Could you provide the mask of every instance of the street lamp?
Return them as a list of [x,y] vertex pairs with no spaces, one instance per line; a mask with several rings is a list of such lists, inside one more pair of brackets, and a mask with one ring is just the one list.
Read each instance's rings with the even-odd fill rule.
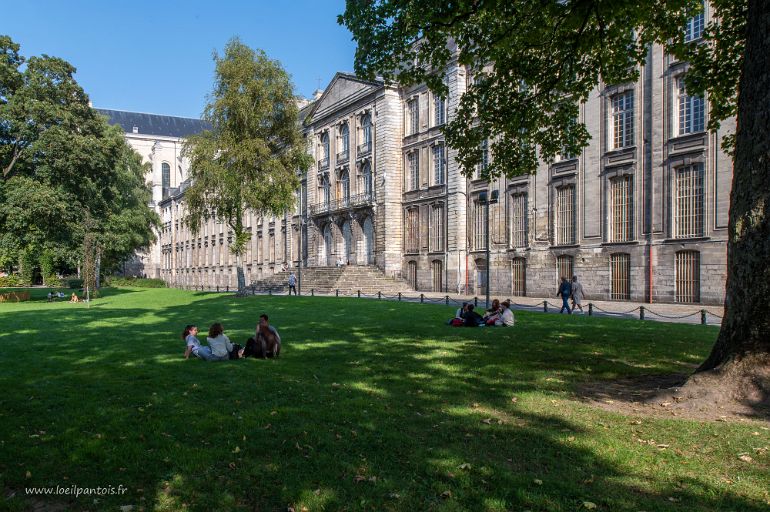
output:
[[497,190],[491,190],[488,197],[487,191],[481,191],[478,197],[479,202],[485,205],[485,236],[486,258],[486,266],[487,266],[485,279],[486,303],[486,308],[490,308],[490,273],[491,269],[490,250],[489,207],[488,205],[498,203],[499,191]]

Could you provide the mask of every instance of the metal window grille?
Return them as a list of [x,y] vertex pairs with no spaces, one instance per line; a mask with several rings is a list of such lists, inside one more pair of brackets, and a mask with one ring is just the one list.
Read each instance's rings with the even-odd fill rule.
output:
[[417,263],[411,260],[408,264],[408,283],[417,291]]
[[526,258],[514,258],[512,261],[512,294],[516,296],[526,296]]
[[565,245],[574,244],[576,240],[575,227],[575,189],[574,184],[556,188],[557,195],[556,200],[556,245]]
[[527,193],[520,193],[511,195],[511,246],[515,248],[523,247],[527,246]]
[[444,184],[445,176],[445,170],[444,147],[442,143],[433,147],[433,155],[434,177],[434,185],[439,185]]
[[633,239],[633,188],[631,176],[620,176],[610,180],[610,195],[611,225],[609,241],[614,242],[628,241]]
[[678,99],[678,133],[681,135],[703,131],[705,127],[705,104],[703,96],[689,96],[686,91],[684,78],[681,77],[677,79]]
[[559,280],[564,277],[570,280],[574,274],[574,260],[572,256],[567,255],[557,256],[557,276]]
[[444,247],[444,225],[443,206],[436,205],[431,207],[430,224],[430,251],[441,251]]
[[442,279],[443,273],[443,265],[442,261],[438,260],[434,260],[431,264],[432,280],[432,289],[434,292],[438,292],[442,291],[443,287]]
[[418,219],[419,211],[415,208],[407,210],[406,243],[406,250],[410,253],[415,253],[419,251],[419,226]]
[[415,134],[419,132],[419,100],[415,98],[409,102],[410,133],[410,135]]
[[610,263],[611,285],[611,299],[616,300],[630,300],[630,258],[629,254],[621,253],[611,255]]
[[445,106],[445,100],[442,96],[434,95],[434,104],[435,124],[436,126],[443,125],[445,122],[446,113]]
[[485,205],[479,201],[475,201],[473,215],[474,222],[473,241],[473,246],[474,250],[482,250],[486,249],[486,238]]
[[[700,13],[688,19],[685,25],[685,42],[690,42],[701,38],[704,30],[704,13],[700,11]],[[701,9],[703,5],[701,1]]]
[[634,131],[634,98],[633,91],[626,91],[626,92],[614,95],[611,99],[612,127],[612,145],[613,149],[621,148],[633,145]]
[[683,303],[696,303],[700,302],[700,254],[696,251],[681,251],[676,253],[676,301]]
[[683,238],[703,236],[704,230],[704,172],[702,163],[698,163],[676,168],[675,200],[675,238]]

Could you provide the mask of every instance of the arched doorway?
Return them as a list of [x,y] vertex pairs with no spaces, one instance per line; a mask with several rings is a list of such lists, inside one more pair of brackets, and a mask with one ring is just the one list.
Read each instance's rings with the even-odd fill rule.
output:
[[364,222],[363,226],[364,242],[364,247],[366,259],[366,264],[370,265],[374,263],[374,234],[373,225],[370,217],[367,217]]
[[352,232],[351,228],[350,221],[345,221],[342,226],[342,244],[341,251],[339,251],[342,256],[344,263],[347,264],[352,260],[351,256],[352,250]]
[[319,266],[329,266],[333,265],[332,258],[332,234],[330,224],[327,224],[323,230],[323,235],[320,241],[319,252]]

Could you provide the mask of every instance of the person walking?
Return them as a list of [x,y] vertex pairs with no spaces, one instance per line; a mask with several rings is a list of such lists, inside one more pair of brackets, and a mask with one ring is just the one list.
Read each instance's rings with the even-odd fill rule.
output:
[[566,309],[567,313],[570,314],[572,313],[571,308],[570,310],[569,300],[572,294],[572,288],[570,283],[565,276],[561,278],[561,283],[558,290],[557,295],[562,297],[563,304],[560,310],[560,315]]
[[572,277],[571,289],[572,295],[572,311],[574,312],[575,308],[579,308],[581,314],[584,314],[584,311],[582,307],[582,301],[584,297],[584,291],[581,283],[579,283],[576,275]]
[[295,272],[291,272],[288,278],[289,294],[290,295],[291,295],[293,290],[295,296],[297,295],[296,282],[296,277],[294,273]]

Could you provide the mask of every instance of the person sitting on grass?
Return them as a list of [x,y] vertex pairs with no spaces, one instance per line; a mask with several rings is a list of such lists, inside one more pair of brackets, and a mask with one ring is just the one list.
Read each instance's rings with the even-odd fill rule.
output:
[[80,300],[75,292],[73,292],[70,299],[70,303],[76,303],[80,302]]
[[498,299],[494,299],[490,308],[485,311],[484,318],[486,325],[496,325],[496,321],[498,320],[500,315],[502,311],[500,307],[500,303]]
[[510,308],[510,301],[507,300],[502,303],[502,311],[498,319],[495,324],[497,326],[509,326],[511,327],[515,325],[515,318],[513,312]]
[[207,341],[211,349],[212,356],[210,360],[215,361],[234,359],[238,359],[242,356],[243,351],[239,345],[231,343],[229,339],[223,332],[223,327],[221,323],[213,323],[210,328]]
[[268,358],[274,358],[279,356],[281,348],[281,340],[280,336],[275,328],[269,324],[269,319],[267,314],[262,314],[255,330],[255,335],[247,341],[245,348],[243,352],[243,357]]
[[465,327],[474,327],[486,325],[483,317],[474,311],[474,304],[468,304],[463,318]]
[[59,291],[55,293],[56,298],[61,299],[65,298],[65,294],[61,291]]
[[464,315],[467,310],[468,302],[463,302],[462,304],[456,311],[455,317],[449,320],[446,324],[453,326],[464,326]]
[[211,360],[212,354],[211,347],[202,345],[200,341],[197,337],[198,331],[198,327],[194,325],[187,325],[182,334],[182,338],[186,343],[186,349],[184,355],[185,359],[189,359],[191,354],[204,360]]

